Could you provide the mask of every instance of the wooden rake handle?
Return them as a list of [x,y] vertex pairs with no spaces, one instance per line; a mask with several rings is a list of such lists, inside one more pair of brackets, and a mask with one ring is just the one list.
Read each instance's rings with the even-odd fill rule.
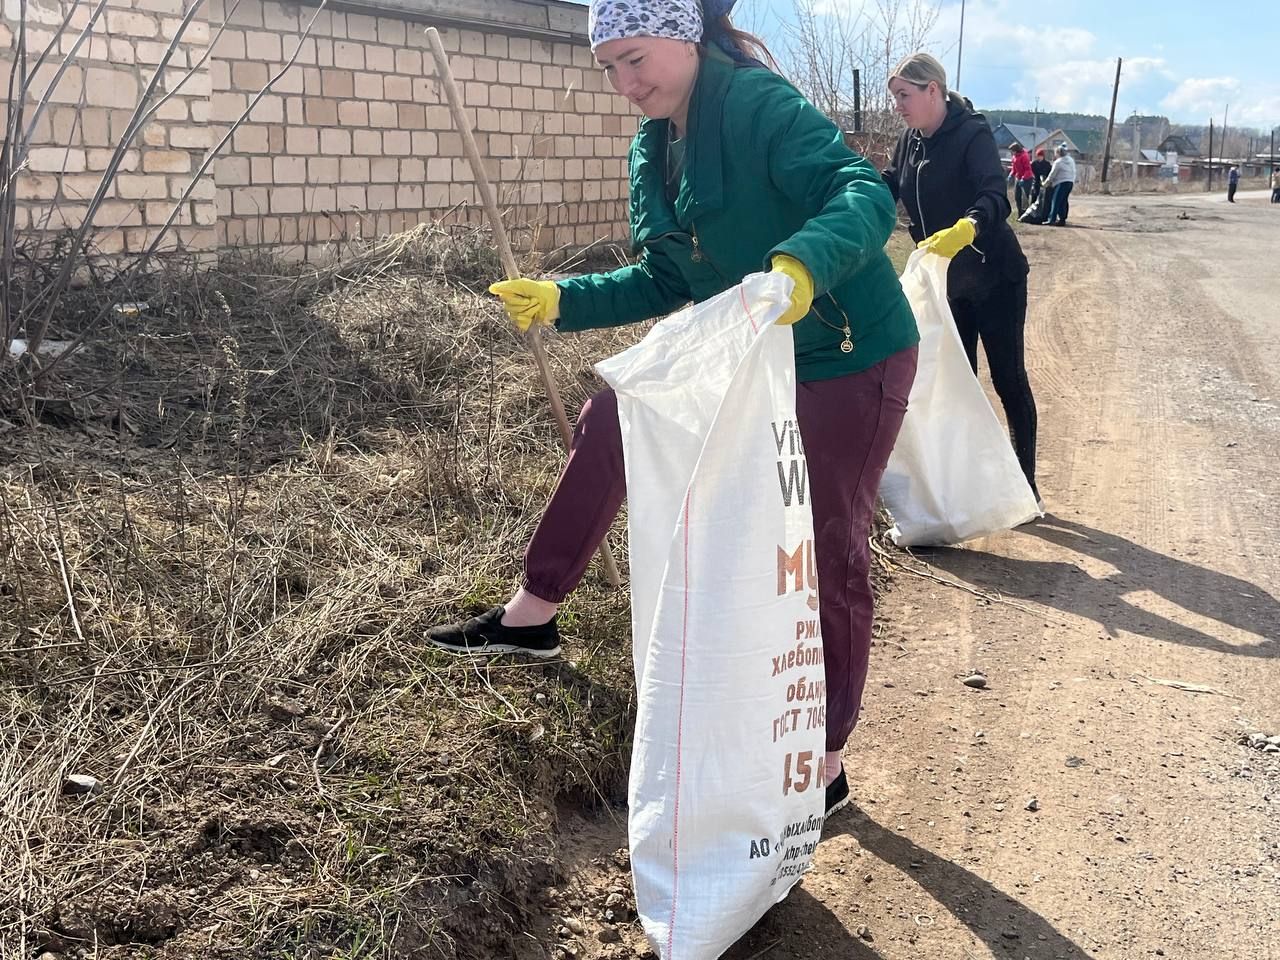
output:
[[[509,279],[519,279],[520,272],[510,245],[491,184],[484,169],[469,121],[464,110],[462,97],[449,65],[448,57],[436,28],[430,27],[425,31],[455,124],[460,134],[498,250],[500,259]],[[538,325],[532,323],[527,334],[527,341],[532,351],[566,451],[570,450],[572,431],[557,386],[550,372]],[[601,543],[599,552],[609,584],[619,587],[622,580],[606,540]]]

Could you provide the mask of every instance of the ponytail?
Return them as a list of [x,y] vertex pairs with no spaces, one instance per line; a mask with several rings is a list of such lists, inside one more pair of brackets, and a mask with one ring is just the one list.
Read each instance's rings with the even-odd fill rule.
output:
[[704,43],[713,43],[739,63],[766,67],[778,72],[778,63],[765,43],[761,38],[735,27],[726,13],[713,20],[709,20],[704,29]]

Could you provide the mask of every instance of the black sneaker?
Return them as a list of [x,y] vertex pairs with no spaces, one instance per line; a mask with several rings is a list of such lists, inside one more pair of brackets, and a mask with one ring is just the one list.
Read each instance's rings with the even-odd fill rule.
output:
[[826,817],[829,818],[844,807],[851,801],[845,772],[842,767],[836,778],[828,783],[826,787]]
[[454,653],[476,655],[490,655],[508,653],[521,653],[541,658],[551,658],[559,655],[561,651],[556,616],[545,624],[521,627],[507,627],[501,621],[505,611],[504,606],[496,606],[484,613],[461,623],[431,628],[426,631],[426,638],[436,646]]

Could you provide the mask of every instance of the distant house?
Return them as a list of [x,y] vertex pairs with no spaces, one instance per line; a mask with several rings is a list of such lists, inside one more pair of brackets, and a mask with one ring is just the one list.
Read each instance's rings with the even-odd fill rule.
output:
[[1162,153],[1173,152],[1180,158],[1197,158],[1201,156],[1197,145],[1184,135],[1170,135],[1156,147]]
[[1037,146],[1043,143],[1049,132],[1045,129],[1028,125],[1000,123],[993,128],[993,135],[1003,158],[1008,158],[1013,145],[1018,144],[1033,153]]
[[1190,172],[1183,173],[1177,164],[1177,155],[1150,148],[1140,148],[1135,159],[1131,142],[1120,139],[1113,140],[1110,167],[1112,177],[1118,179],[1131,179],[1135,177],[1151,179],[1160,178],[1186,178]]
[[1018,124],[1000,123],[993,128],[993,135],[1003,160],[1008,160],[1011,154],[1011,149],[1014,144],[1020,144],[1032,154],[1038,149],[1043,148],[1048,155],[1061,143],[1066,143],[1073,154],[1079,156],[1081,152],[1074,138],[1060,128],[1049,129]]
[[1087,161],[1100,160],[1105,150],[1105,132],[1101,130],[1078,129],[1066,130],[1065,135],[1075,146],[1077,159],[1082,159]]
[[1079,159],[1083,153],[1077,142],[1061,128],[1056,128],[1048,133],[1044,141],[1037,145],[1045,148],[1047,154],[1051,154],[1060,145],[1065,144],[1068,148],[1069,153]]

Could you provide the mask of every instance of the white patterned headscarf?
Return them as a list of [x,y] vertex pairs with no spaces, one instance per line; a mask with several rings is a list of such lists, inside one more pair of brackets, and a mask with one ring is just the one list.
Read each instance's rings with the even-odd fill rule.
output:
[[590,0],[588,29],[591,48],[594,52],[601,44],[618,39],[637,37],[659,37],[697,43],[702,40],[704,31],[701,5],[698,0]]

